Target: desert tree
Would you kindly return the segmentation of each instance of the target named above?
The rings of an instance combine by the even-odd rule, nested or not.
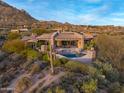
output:
[[[96,40],[97,54],[98,59],[102,60],[103,62],[107,62],[111,63],[119,69],[124,69],[124,44],[123,40],[122,40],[118,37],[111,36],[105,35],[99,35]]]

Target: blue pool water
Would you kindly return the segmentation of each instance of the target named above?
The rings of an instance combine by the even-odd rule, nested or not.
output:
[[[63,56],[70,58],[79,57],[77,54],[63,54]]]

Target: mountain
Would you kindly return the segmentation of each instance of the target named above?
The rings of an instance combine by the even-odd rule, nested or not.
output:
[[[24,25],[28,26],[34,23],[35,22],[37,22],[37,20],[31,16],[24,10],[20,10],[8,4],[3,1],[0,0],[0,27],[11,27],[15,26],[13,27],[18,26],[24,26]]]
[[[66,23],[62,23],[54,21],[44,21],[46,20],[39,21],[34,18],[30,15],[24,10],[23,9],[21,10],[14,7],[1,0],[0,1],[0,28],[5,28],[3,27],[10,28],[18,28],[16,27],[20,28],[25,27],[23,26],[34,28],[50,29],[62,29],[68,31],[74,31],[85,32],[83,31],[88,32],[101,32],[99,33],[104,32],[123,32],[124,34],[124,27],[118,26],[114,26],[110,25],[106,26],[98,26],[82,25],[77,25],[71,24],[67,22]]]

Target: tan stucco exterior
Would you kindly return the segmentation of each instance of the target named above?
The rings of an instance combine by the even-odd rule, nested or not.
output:
[[[49,44],[50,43],[52,47],[56,47],[57,46],[62,47],[63,45],[62,41],[63,42],[69,43],[67,42],[71,43],[69,42],[75,42],[77,45],[74,47],[80,48],[84,48],[84,36],[81,34],[74,32],[55,32],[52,34],[45,34],[37,38],[40,40],[47,40],[45,39],[49,40]],[[71,44],[66,44],[69,46],[70,45],[71,47]]]
[[[84,35],[76,32],[56,32],[52,33],[44,34],[35,38],[37,42],[38,41],[44,41],[49,42],[50,45],[54,48],[58,47],[63,48],[63,47],[67,48],[65,47],[70,48],[79,48],[83,49],[84,47]]]

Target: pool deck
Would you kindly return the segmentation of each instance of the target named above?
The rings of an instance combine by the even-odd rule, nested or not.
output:
[[[82,56],[83,57],[71,58],[72,60],[81,62],[86,63],[90,63],[94,60],[91,59],[93,59],[91,53],[92,52],[87,52],[86,55]]]

